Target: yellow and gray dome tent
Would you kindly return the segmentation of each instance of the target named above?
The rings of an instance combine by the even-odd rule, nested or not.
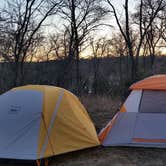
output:
[[[10,90],[0,96],[0,158],[31,160],[36,160],[68,152],[82,149],[99,145],[99,143],[95,128],[88,114],[83,106],[79,101],[77,97],[68,91],[64,89],[56,87],[51,86],[37,85],[29,85],[25,86],[19,87]]]

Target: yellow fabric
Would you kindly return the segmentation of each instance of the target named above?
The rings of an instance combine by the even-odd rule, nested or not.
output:
[[[27,86],[22,86],[11,89],[14,90],[32,90],[39,91],[43,93],[44,93],[44,87],[46,86],[32,85],[25,85]]]
[[[46,154],[52,154],[52,150],[53,151],[51,146],[53,146],[49,144],[51,143],[52,144],[50,141],[50,136],[47,135],[47,132],[45,128],[44,127],[44,122],[45,124],[47,128],[48,131],[48,126],[49,128],[51,118],[54,111],[56,102],[59,96],[61,88],[60,90],[60,88],[56,88],[47,86],[48,87],[45,87],[44,99],[43,104],[43,113],[44,121],[42,119],[41,124],[40,132],[39,139],[40,137],[39,144],[38,155],[40,155],[44,142],[45,144],[46,137],[49,137],[48,147],[50,147],[46,149]]]
[[[50,137],[53,144],[53,146],[55,150],[55,154],[59,154],[67,152],[85,148],[99,145],[98,137],[97,137],[95,129],[92,123],[89,119],[84,111],[86,111],[81,109],[79,104],[78,101],[76,101],[72,95],[68,94],[66,90],[63,99],[56,117],[55,123],[54,123]],[[51,155],[48,152],[49,147],[48,145],[45,155],[47,157]]]
[[[100,144],[97,135],[95,128],[87,112],[76,96],[64,89],[51,86],[32,85],[25,86],[12,89],[15,90],[35,90],[39,91],[43,93],[43,115],[41,119],[38,143],[38,158],[40,158],[41,152],[44,145],[46,139],[49,138],[49,140],[46,146],[46,149],[44,153],[44,158],[50,156],[68,152],[86,148],[96,146]],[[54,124],[51,127],[51,131],[49,137],[47,131],[50,125],[50,122],[55,109],[58,98],[63,89],[64,93],[55,118]]]

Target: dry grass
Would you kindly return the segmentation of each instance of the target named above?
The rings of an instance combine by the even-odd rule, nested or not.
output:
[[[91,118],[94,123],[97,130],[98,132],[102,128],[112,119],[113,115],[117,112],[121,105],[120,99],[113,99],[109,96],[90,96],[86,95],[88,96],[82,96],[80,99],[83,104],[87,110]]]

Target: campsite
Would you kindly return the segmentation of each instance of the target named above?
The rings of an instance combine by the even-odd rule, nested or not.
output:
[[[165,165],[166,152],[165,149],[147,148],[132,148],[124,147],[110,147],[104,148],[100,146],[98,147],[94,147],[94,148],[77,151],[57,156],[54,157],[50,159],[50,166],[65,166],[63,165],[71,166],[75,166],[82,165],[80,166],[95,165],[99,166],[101,165],[108,166],[108,165],[123,166],[121,165],[128,166],[139,166],[143,165],[148,166],[155,165],[153,166],[160,165],[158,166]],[[105,102],[101,102],[97,107],[94,102],[99,102],[100,98],[94,99],[93,99],[92,103],[89,103],[89,98],[87,97],[81,100],[89,109],[88,112],[93,120],[98,131],[99,132],[101,128],[105,126],[113,116],[114,114],[112,111],[110,114],[110,109],[112,110],[116,110],[119,106],[121,104],[120,100],[112,100],[110,99],[112,98],[106,99],[101,99]],[[31,162],[18,161],[8,160],[4,162],[4,160],[1,160],[0,163],[1,166],[30,166],[34,164]],[[99,111],[100,109],[104,110],[103,114]],[[111,100],[111,104],[107,103]]]
[[[0,7],[0,166],[117,166],[166,166],[166,160],[166,0],[1,0]]]

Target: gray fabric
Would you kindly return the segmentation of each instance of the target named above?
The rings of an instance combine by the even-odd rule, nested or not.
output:
[[[16,91],[10,91],[0,96],[0,158],[26,159],[36,159],[37,155],[38,145],[38,138],[42,108],[42,104],[43,94],[39,92],[35,91],[27,90],[18,90]]]
[[[137,115],[136,126],[134,132],[134,138],[154,139],[166,139],[166,126],[165,128],[166,122],[166,114],[161,114],[145,113],[141,113]]]
[[[103,143],[104,146],[116,144],[129,143],[132,141],[133,131],[135,126],[135,122],[137,113],[132,112],[128,112],[122,113],[124,112],[119,112],[118,116],[110,132],[107,136]]]
[[[124,105],[127,110],[127,112],[138,112],[141,98],[142,94],[142,90],[133,90],[128,97],[124,104]]]
[[[165,125],[166,119],[166,114],[148,113],[131,113],[125,112],[127,113],[122,113],[120,112],[115,123],[109,133],[105,139],[103,143],[104,146],[133,146],[140,147],[138,146],[145,147],[156,147],[165,148],[166,146],[166,142],[160,142],[160,140],[166,140],[166,129]],[[141,142],[134,141],[134,138],[144,139],[153,141],[154,138],[154,142]],[[159,142],[155,142],[157,140],[159,140]]]
[[[144,92],[143,90],[143,95],[141,100],[139,112],[146,113],[166,113],[166,91],[162,91],[154,90],[156,91],[149,90],[145,90]]]

